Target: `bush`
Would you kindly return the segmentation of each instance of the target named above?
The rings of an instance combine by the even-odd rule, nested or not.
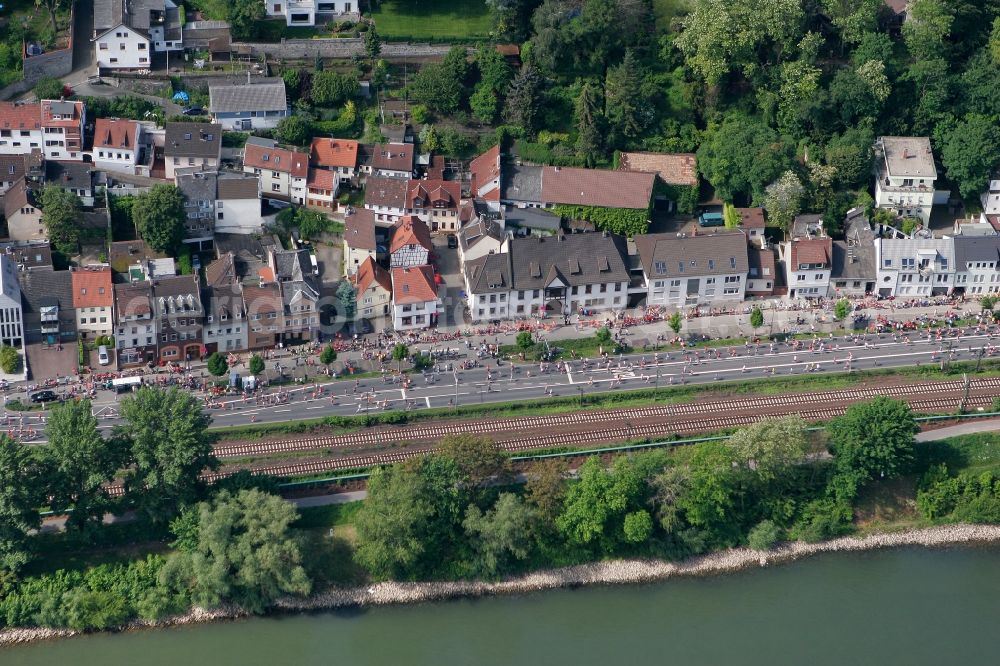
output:
[[[829,499],[819,499],[811,502],[804,507],[799,518],[792,527],[791,532],[792,538],[812,543],[842,535],[849,531],[853,512],[849,505]]]
[[[768,520],[764,520],[756,525],[750,532],[748,536],[748,544],[751,549],[761,551],[769,550],[780,538],[781,528],[772,521]]]
[[[63,95],[63,84],[61,80],[55,77],[42,77],[36,84],[33,90],[38,100],[48,99],[53,100],[59,100]]]
[[[0,347],[0,370],[7,374],[13,374],[18,371],[21,362],[20,355],[16,348],[5,345]]]
[[[947,468],[943,465],[939,465],[928,472],[917,495],[917,506],[925,517],[932,520],[947,519],[953,521],[980,523],[1000,523],[1000,479],[991,470],[978,475],[966,473],[951,478],[947,477]]]

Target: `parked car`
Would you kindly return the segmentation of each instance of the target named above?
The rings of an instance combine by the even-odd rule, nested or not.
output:
[[[196,253],[192,255],[192,267],[195,272],[200,271],[201,267],[201,262],[199,254]]]
[[[100,345],[98,349],[98,361],[101,366],[109,365],[110,361],[108,350],[105,345]]]
[[[456,234],[449,234],[447,237],[447,247],[450,249],[458,249],[458,240]]]
[[[182,114],[188,116],[197,116],[204,115],[204,109],[199,106],[190,106],[188,107],[183,107],[181,111]]]
[[[33,403],[42,403],[54,401],[58,399],[58,397],[54,391],[46,389],[34,393],[30,395],[30,401]]]

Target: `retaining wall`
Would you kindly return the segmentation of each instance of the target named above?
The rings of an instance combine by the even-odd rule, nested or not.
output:
[[[232,48],[235,53],[239,47],[248,47],[255,58],[265,54],[270,58],[293,59],[304,59],[313,58],[318,54],[325,58],[345,58],[365,54],[363,40],[359,38],[344,38],[340,39],[284,39],[276,43],[233,43]],[[444,56],[451,46],[444,44],[393,43],[383,43],[381,53],[384,58],[403,57]]]

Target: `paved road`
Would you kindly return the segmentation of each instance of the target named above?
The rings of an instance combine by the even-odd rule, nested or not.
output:
[[[915,438],[918,442],[932,441],[964,435],[986,432],[1000,431],[1000,419],[991,419],[983,418],[974,420],[967,421],[960,424],[918,433]]]

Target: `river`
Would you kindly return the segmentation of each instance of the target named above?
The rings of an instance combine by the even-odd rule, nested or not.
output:
[[[344,664],[352,666],[465,665],[756,664],[995,664],[998,660],[1000,612],[1000,547],[970,547],[941,549],[907,549],[821,555],[790,564],[711,578],[674,580],[658,584],[550,591],[524,596],[455,601],[357,611],[259,619],[112,635],[96,635],[0,650],[0,665],[11,666],[71,664],[75,666],[154,665],[315,665]]]

